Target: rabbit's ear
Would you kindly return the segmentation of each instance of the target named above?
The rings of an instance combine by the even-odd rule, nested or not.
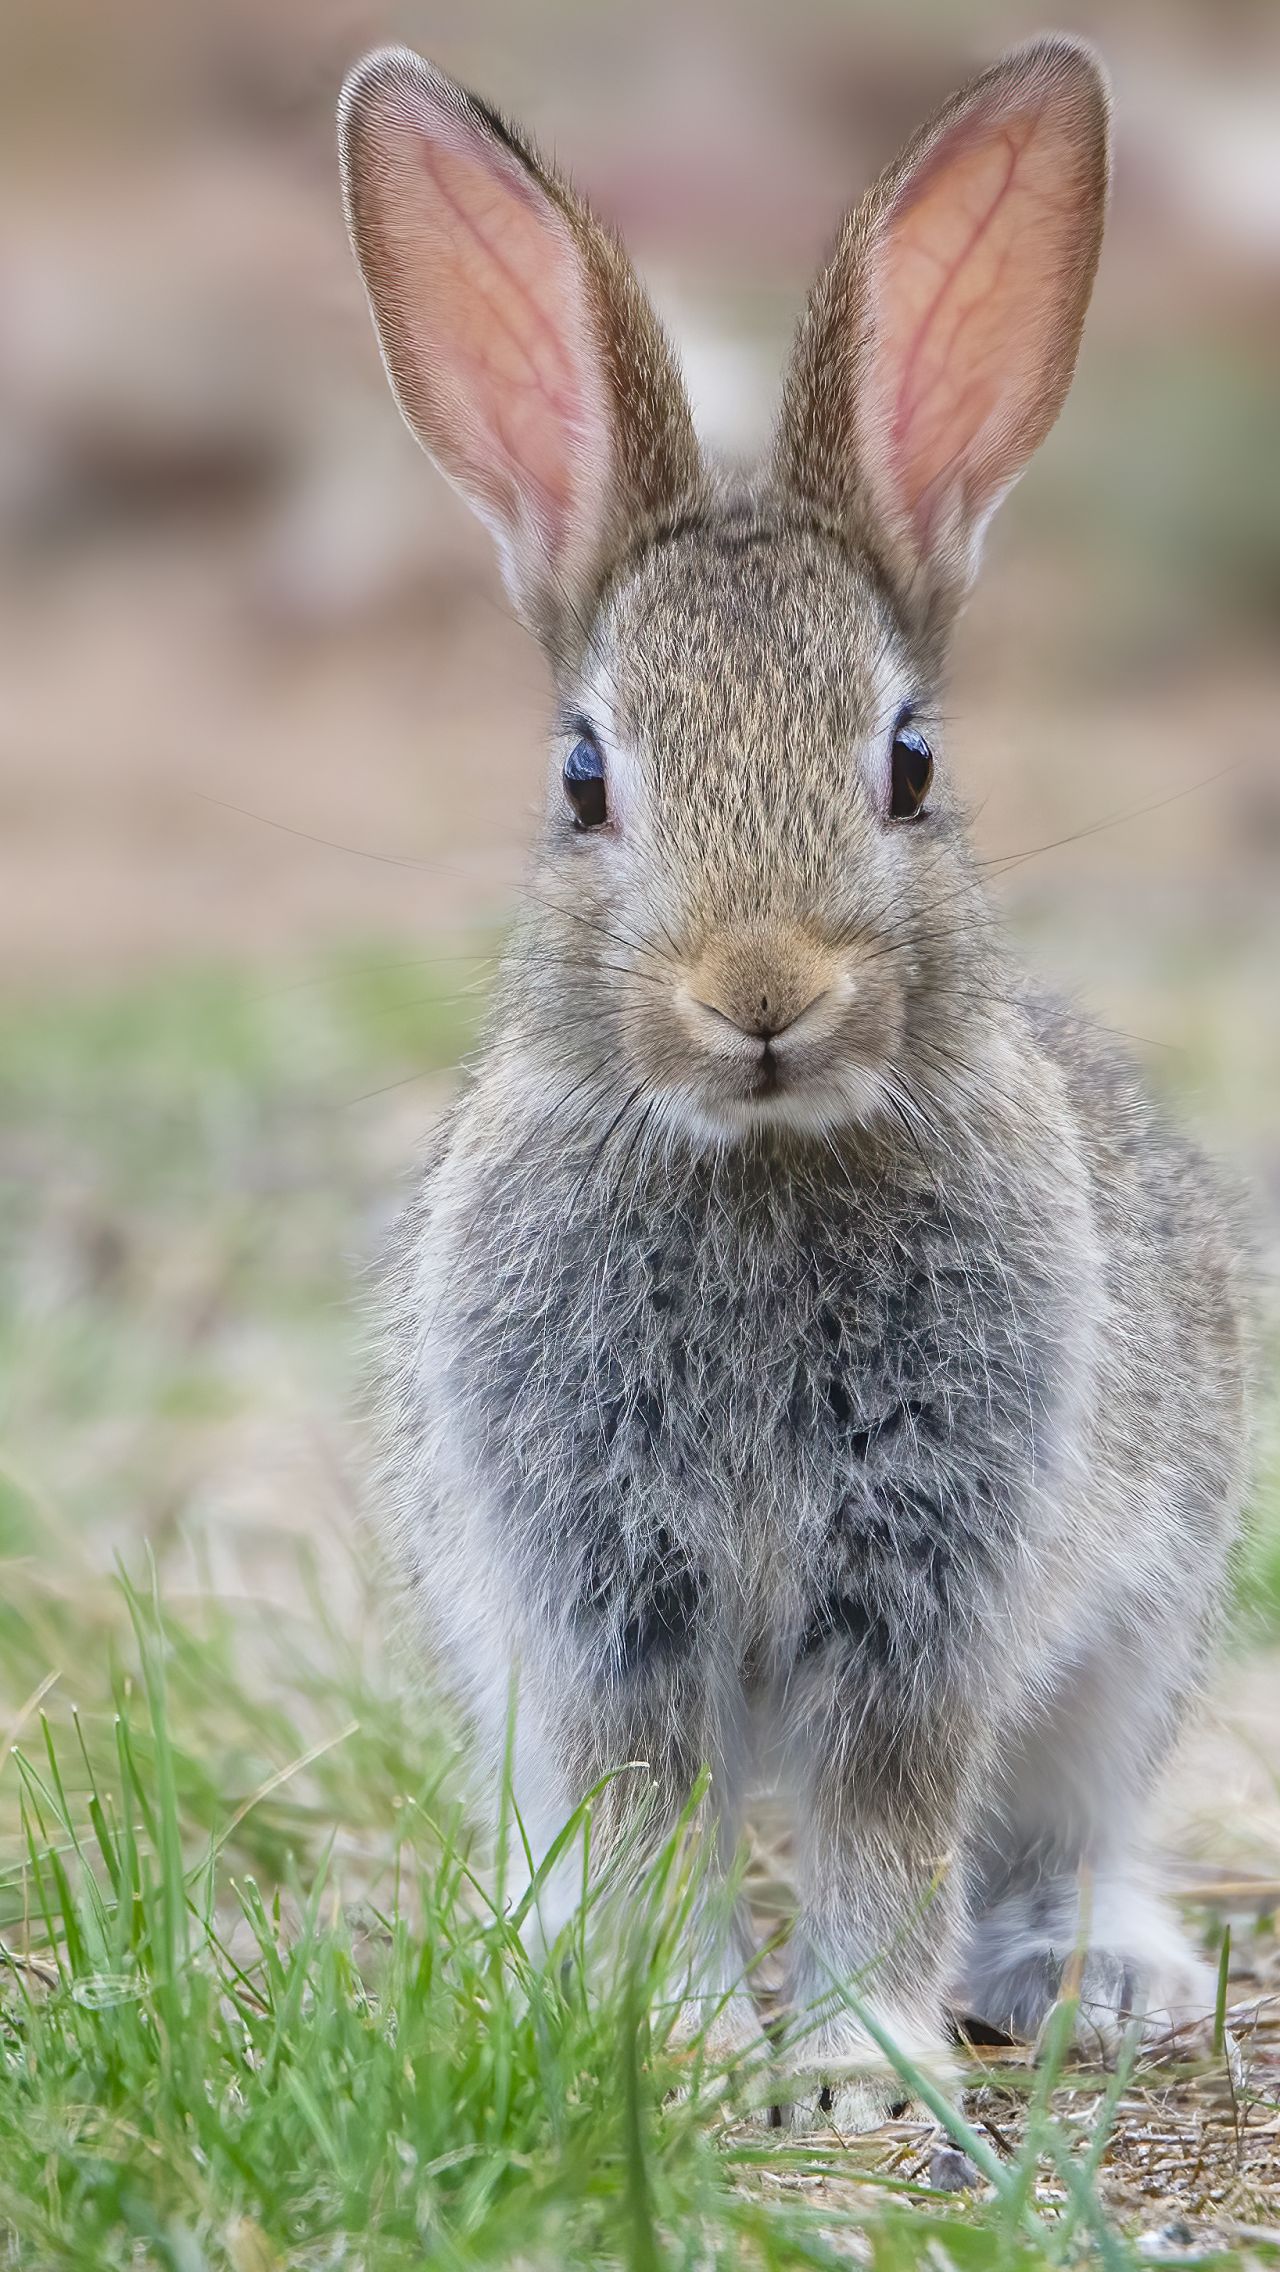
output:
[[[1050,428],[1069,385],[1100,246],[1108,182],[1108,93],[1100,66],[1087,46],[1051,37],[1012,52],[945,104],[846,221],[833,258],[815,286],[790,365],[777,446],[777,468],[785,484],[872,548],[904,594],[928,616],[947,616],[971,581],[985,522]]]
[[[394,391],[411,429],[498,539],[509,589],[526,620],[550,638],[564,615],[584,606],[612,547],[625,542],[635,523],[680,511],[697,494],[701,470],[688,404],[667,343],[622,251],[518,136],[488,109],[407,49],[386,49],[367,57],[346,82],[338,115],[343,184],[350,230]]]

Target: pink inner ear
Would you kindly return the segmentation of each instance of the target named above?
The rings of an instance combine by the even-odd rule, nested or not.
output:
[[[421,318],[438,355],[448,354],[453,380],[483,427],[494,457],[552,526],[566,515],[574,492],[566,442],[582,415],[581,386],[559,328],[572,288],[562,250],[520,181],[497,182],[491,170],[462,152],[424,141],[420,149],[426,238],[416,254],[426,270]],[[488,469],[483,452],[475,469],[482,482]]]
[[[379,242],[370,282],[403,406],[434,456],[517,553],[533,541],[554,566],[590,537],[586,524],[601,512],[611,459],[606,399],[580,254],[564,217],[514,154],[445,105],[399,88],[385,91],[371,181]]]
[[[1059,407],[1061,358],[1072,350],[1078,311],[1074,287],[1088,220],[1082,199],[1079,143],[1063,105],[1025,97],[1020,107],[961,119],[907,180],[890,212],[873,276],[873,363],[868,401],[869,421],[890,485],[924,547],[944,515],[958,502],[967,521],[979,522],[1023,466]]]

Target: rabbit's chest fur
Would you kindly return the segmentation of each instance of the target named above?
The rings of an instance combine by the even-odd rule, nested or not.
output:
[[[659,1162],[622,1181],[583,1185],[579,1162],[560,1187],[541,1161],[535,1191],[516,1161],[470,1185],[465,1219],[455,1223],[424,1377],[435,1377],[449,1441],[436,1447],[484,1533],[476,1551],[508,1571],[520,1613],[548,1621],[589,1661],[621,1675],[688,1646],[720,1647],[748,1672],[775,1675],[837,1633],[852,1634],[871,1658],[941,1655],[1002,1612],[1035,1520],[1034,1479],[1054,1465],[1062,1429],[1061,1317],[1067,1290],[1056,1283],[1051,1252],[1002,1192],[998,1221],[970,1195],[834,1172],[779,1173],[776,1161]]]

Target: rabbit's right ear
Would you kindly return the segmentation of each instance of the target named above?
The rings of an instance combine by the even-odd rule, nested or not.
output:
[[[584,613],[607,560],[635,529],[681,513],[700,495],[701,469],[688,403],[667,342],[620,248],[516,134],[485,106],[407,49],[386,49],[366,57],[345,84],[338,118],[346,215],[393,389],[411,429],[497,538],[509,589],[527,623],[554,643],[571,615]]]
[[[972,578],[986,521],[1055,420],[1070,381],[1099,250],[1108,184],[1108,94],[1093,51],[1077,41],[1052,36],[1012,52],[946,103],[848,218],[831,261],[814,288],[789,372],[775,462],[784,486],[874,554],[918,621],[942,631]]]

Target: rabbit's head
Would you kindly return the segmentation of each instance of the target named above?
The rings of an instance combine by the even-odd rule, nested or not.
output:
[[[769,463],[741,486],[707,470],[669,345],[618,245],[510,127],[407,50],[375,53],[347,82],[340,125],[348,214],[392,385],[411,428],[495,534],[514,603],[549,652],[560,705],[543,836],[513,993],[525,1052],[553,1084],[563,1071],[704,1141],[870,1122],[956,1077],[994,986],[983,906],[938,744],[935,709],[947,634],[973,573],[985,522],[1057,415],[1070,379],[1099,247],[1107,187],[1107,96],[1096,60],[1075,42],[1052,38],[1011,53],[946,104],[847,219],[799,328]]]

